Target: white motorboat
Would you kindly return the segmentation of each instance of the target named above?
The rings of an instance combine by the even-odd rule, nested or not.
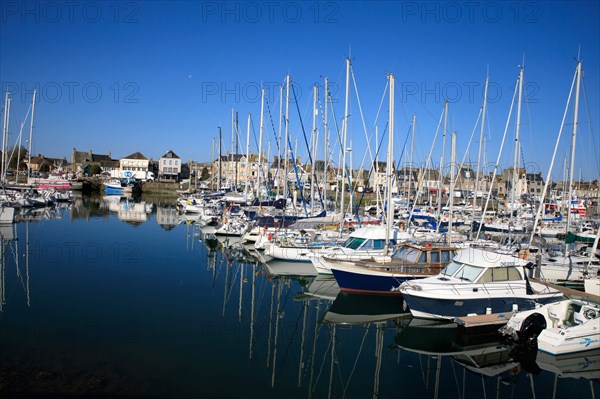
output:
[[[541,283],[529,281],[523,268],[533,266],[524,260],[508,254],[483,249],[469,248],[459,252],[439,275],[423,279],[406,281],[399,288],[414,317],[452,319],[459,317],[533,309],[537,304],[544,304],[557,301],[562,298],[562,292]]]
[[[600,259],[594,256],[590,258],[588,254],[575,253],[571,253],[566,256],[560,253],[548,253],[543,256],[541,260],[541,277],[546,281],[556,284],[568,286],[583,286],[585,278],[589,275],[594,275],[600,272]]]
[[[397,229],[391,229],[388,234],[386,226],[369,226],[358,229],[352,233],[344,243],[340,246],[334,246],[324,251],[320,254],[310,256],[311,261],[316,269],[320,274],[332,274],[330,259],[335,260],[357,260],[379,255],[384,255],[386,239],[388,235],[390,248],[394,247],[399,241],[408,239],[411,236],[406,233],[401,232]]]
[[[293,230],[287,234],[271,242],[271,244],[265,247],[264,253],[274,259],[292,261],[307,262],[311,262],[311,256],[315,256],[336,245],[340,245],[341,241],[328,238],[315,231],[297,230]]]
[[[535,309],[514,314],[508,322],[500,331],[504,335],[510,336],[516,341],[529,341],[537,339],[538,350],[553,355],[562,355],[600,350],[600,304],[585,300],[572,298],[542,306]]]

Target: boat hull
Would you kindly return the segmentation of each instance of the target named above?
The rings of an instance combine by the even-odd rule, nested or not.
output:
[[[400,295],[399,287],[402,282],[409,280],[425,277],[425,275],[421,276],[413,274],[401,274],[389,273],[367,270],[360,270],[363,268],[353,267],[333,266],[331,270],[340,288],[343,292],[373,294],[384,295]]]
[[[538,346],[538,350],[555,356],[573,354],[579,354],[588,353],[592,354],[600,351],[600,337],[598,334],[600,327],[600,319],[596,319],[590,321],[584,326],[569,327],[568,331],[558,328],[544,329],[537,338]],[[595,324],[589,326],[587,324]]]
[[[121,194],[125,191],[121,188],[115,188],[106,186],[104,190],[106,194],[113,195]]]
[[[506,313],[511,312],[517,309],[520,311],[534,309],[538,303],[542,305],[562,299],[554,294],[529,296],[484,297],[467,299],[463,298],[450,298],[446,299],[438,298],[430,298],[422,296],[417,296],[403,290],[402,294],[404,299],[414,317],[438,319],[453,319],[473,315],[483,315],[487,313]]]

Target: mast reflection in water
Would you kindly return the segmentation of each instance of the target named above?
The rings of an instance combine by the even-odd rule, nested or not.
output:
[[[494,336],[475,342],[460,338],[454,325],[430,326],[410,317],[399,298],[348,295],[340,293],[335,280],[294,269],[295,265],[261,264],[238,239],[204,235],[194,220],[178,218],[172,203],[137,199],[106,200],[84,197],[67,207],[48,210],[52,218],[34,217],[0,229],[2,241],[0,328],[0,393],[83,394],[126,395],[136,397],[239,397],[364,398],[423,397],[427,398],[510,397],[597,397],[599,391],[597,379],[598,356],[581,359],[544,359],[533,353],[521,354],[494,341]]]

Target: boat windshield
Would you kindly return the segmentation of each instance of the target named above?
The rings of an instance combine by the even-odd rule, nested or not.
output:
[[[403,246],[396,250],[392,256],[394,258],[401,259],[405,259],[406,254],[410,248]]]
[[[451,276],[463,265],[452,261],[445,267],[441,273],[442,274],[446,276]]]
[[[422,252],[416,249],[407,247],[404,247],[399,250],[393,255],[394,258],[401,259],[409,263],[417,263],[420,255],[421,253]]]
[[[351,237],[349,237],[345,242],[343,246],[347,248],[355,250],[359,248],[366,240],[365,238]]]
[[[484,269],[485,268],[469,265],[464,265],[453,277],[466,281],[474,282]]]

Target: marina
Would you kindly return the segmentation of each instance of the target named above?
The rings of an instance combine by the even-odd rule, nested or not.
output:
[[[600,144],[598,130],[600,94],[600,3],[583,0],[536,2],[211,1],[57,2],[14,0],[0,6],[0,398],[251,398],[593,399],[600,398]]]
[[[600,389],[596,375],[589,367],[597,367],[599,354],[586,352],[585,357],[548,358],[547,354],[520,350],[488,326],[483,334],[464,333],[456,323],[414,318],[400,296],[359,295],[340,292],[334,277],[301,271],[311,265],[304,262],[262,262],[252,255],[253,246],[226,237],[215,239],[203,233],[200,224],[187,222],[170,199],[119,198],[116,206],[105,197],[76,196],[72,201],[2,228],[2,305],[0,309],[0,342],[4,343],[0,380],[3,392],[56,392],[74,394],[103,394],[148,397],[191,397],[201,392],[216,396],[238,396],[249,390],[264,397],[338,397],[397,397],[398,383],[407,382],[406,395],[430,397],[480,396],[494,392],[501,397],[548,397],[554,393],[594,398]],[[220,378],[235,372],[240,383],[233,386]],[[58,230],[63,236],[56,240]]]

